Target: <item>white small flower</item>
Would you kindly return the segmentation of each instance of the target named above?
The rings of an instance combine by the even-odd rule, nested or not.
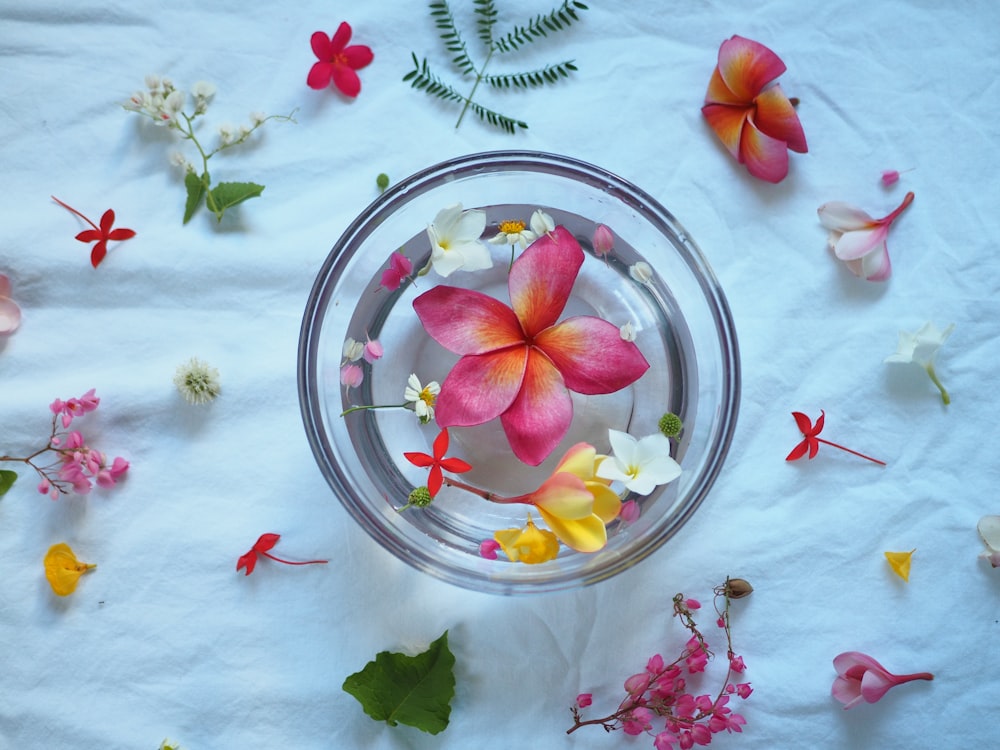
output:
[[[169,160],[171,164],[176,167],[184,168],[185,170],[190,166],[185,156],[180,151],[175,151],[170,154]]]
[[[218,370],[194,357],[177,368],[173,381],[179,392],[190,404],[203,404],[213,400],[221,393]]]
[[[183,109],[185,101],[185,95],[182,91],[174,90],[166,98],[164,102],[164,108],[167,112],[175,115]]]
[[[174,90],[174,85],[172,79],[164,75],[161,79],[161,85],[164,91],[165,92],[169,92]]]
[[[993,568],[1000,567],[1000,516],[996,515],[986,515],[981,518],[978,523],[977,528],[982,539],[988,550],[982,553],[979,557],[989,560]]]
[[[241,141],[246,139],[250,135],[252,130],[251,126],[241,124],[239,127],[239,138]]]
[[[900,332],[898,344],[896,353],[886,358],[884,363],[914,363],[920,365],[938,388],[945,404],[950,403],[950,397],[938,378],[934,368],[934,359],[939,349],[947,339],[954,328],[954,324],[949,325],[941,332],[932,322],[928,322],[915,333]]]
[[[209,82],[203,81],[198,81],[191,86],[191,94],[197,98],[206,100],[214,96],[217,90],[215,85]]]
[[[630,321],[620,327],[620,336],[622,340],[629,342],[634,342],[636,339],[636,332],[633,325]]]
[[[536,209],[533,213],[530,220],[530,226],[533,233],[538,237],[542,236],[550,232],[554,231],[555,227],[554,221],[551,216],[540,209]]]
[[[609,430],[609,439],[614,454],[602,461],[597,468],[596,475],[604,479],[623,482],[628,490],[647,496],[656,486],[668,483],[680,476],[682,469],[670,455],[670,441],[660,432],[638,439],[628,434],[615,430]]]
[[[639,261],[629,267],[629,273],[632,279],[643,284],[647,283],[652,279],[653,273],[651,266],[647,263],[643,261]]]
[[[267,117],[263,112],[256,111],[250,113],[249,118],[253,126],[257,127],[264,123]]]
[[[144,81],[147,87],[151,91],[156,91],[160,86],[161,80],[159,76],[154,74],[146,74]]]
[[[487,241],[493,244],[519,245],[523,251],[532,241],[536,240],[536,234],[532,231],[526,228],[523,221],[515,220],[504,220],[499,223],[497,233]]]
[[[492,259],[487,248],[480,240],[486,224],[486,215],[484,211],[476,209],[462,211],[462,203],[457,203],[440,211],[429,226],[427,231],[432,250],[431,257],[431,265],[443,278],[458,270],[475,271],[492,267]]]
[[[431,381],[425,387],[421,385],[420,381],[415,374],[411,374],[408,379],[407,385],[404,391],[404,398],[407,405],[411,404],[421,424],[428,424],[434,417],[434,409],[436,398],[440,391],[440,385],[435,381]]]
[[[224,123],[218,127],[218,132],[220,139],[223,144],[228,144],[232,142],[234,138],[234,129],[232,124]]]
[[[345,361],[356,361],[363,356],[365,349],[365,344],[349,337],[345,340],[342,351]]]

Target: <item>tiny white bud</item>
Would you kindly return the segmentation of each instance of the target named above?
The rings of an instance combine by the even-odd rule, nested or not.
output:
[[[249,117],[251,122],[254,127],[261,125],[267,118],[263,112],[255,111],[250,113]]]
[[[148,89],[155,90],[159,88],[161,81],[159,75],[149,74],[145,76],[145,83]]]
[[[629,274],[634,280],[640,283],[647,283],[652,279],[653,273],[651,266],[642,260],[629,267]]]
[[[620,335],[621,339],[627,342],[634,342],[636,339],[636,331],[631,321],[620,327]]]

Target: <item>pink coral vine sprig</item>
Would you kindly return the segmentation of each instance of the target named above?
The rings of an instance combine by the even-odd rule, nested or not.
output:
[[[812,459],[817,455],[820,443],[834,447],[885,467],[885,462],[871,457],[859,452],[819,437],[818,436],[825,426],[825,411],[821,411],[821,416],[813,424],[807,415],[801,412],[792,412],[792,416],[803,435],[803,440],[797,445],[792,450],[786,457],[785,461],[792,461],[804,457],[808,452],[808,458]]]
[[[95,242],[91,252],[91,263],[95,270],[107,255],[107,242],[112,241],[122,241],[130,239],[136,236],[136,231],[126,228],[112,229],[115,219],[115,212],[111,209],[106,210],[100,219],[100,227],[82,213],[53,196],[49,196],[57,203],[88,223],[93,229],[83,231],[74,236],[77,240],[86,243]]]
[[[745,580],[731,578],[714,589],[717,625],[725,631],[727,644],[727,673],[718,692],[695,695],[689,683],[690,676],[705,672],[712,655],[706,639],[698,628],[693,613],[701,607],[700,603],[679,593],[673,597],[673,613],[691,634],[677,658],[668,664],[659,653],[649,659],[644,670],[624,680],[625,697],[611,714],[600,718],[584,719],[581,711],[593,703],[592,693],[580,693],[571,709],[574,723],[567,731],[567,735],[585,726],[600,726],[608,732],[620,729],[630,735],[653,734],[655,750],[667,750],[676,744],[681,748],[710,744],[714,735],[721,732],[741,732],[747,720],[728,705],[732,697],[746,700],[754,690],[749,682],[734,682],[746,669],[743,658],[733,651],[730,620],[730,600],[747,596],[753,590]]]
[[[45,446],[24,457],[5,455],[0,456],[0,462],[21,462],[32,468],[41,479],[37,490],[55,500],[62,494],[88,494],[95,483],[102,488],[111,488],[129,470],[129,461],[119,456],[109,461],[106,454],[89,446],[84,437],[78,430],[60,431],[59,426],[67,430],[76,418],[93,411],[98,407],[100,400],[95,394],[95,389],[91,389],[82,396],[64,401],[57,398],[49,406],[52,416],[51,432]],[[50,464],[43,464],[39,458],[49,453],[54,454],[55,458]],[[6,485],[7,490],[13,482],[12,478]]]

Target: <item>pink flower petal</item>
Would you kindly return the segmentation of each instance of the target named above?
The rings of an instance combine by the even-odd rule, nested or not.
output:
[[[524,343],[524,336],[520,325],[512,309],[496,299],[476,291],[441,285],[437,286],[422,294],[413,301],[413,306],[426,332],[445,348],[460,355],[481,354]]]
[[[532,466],[540,464],[555,448],[569,429],[573,411],[571,400],[562,376],[546,357],[535,349],[530,348],[521,389],[513,403],[501,416],[501,422],[513,451],[520,460]],[[439,395],[438,404],[442,401]]]
[[[882,245],[860,259],[846,261],[847,268],[856,275],[869,281],[878,282],[887,280],[891,275],[891,266],[890,257],[885,242]]]
[[[837,258],[843,260],[852,260],[860,258],[877,249],[880,244],[884,244],[889,230],[889,225],[882,225],[867,229],[856,230],[843,233],[835,242],[833,249]]]
[[[341,22],[330,41],[330,49],[332,54],[336,54],[342,52],[345,48],[350,40],[352,35],[352,27],[346,22]]]
[[[808,150],[805,135],[795,109],[778,84],[764,90],[756,99],[756,109],[752,119],[758,129],[769,136],[785,142],[788,149],[805,154]]]
[[[333,81],[338,90],[345,95],[351,97],[355,97],[360,93],[361,87],[360,77],[349,67],[343,64],[335,63],[333,67],[332,75]]]
[[[349,67],[356,70],[365,67],[373,61],[373,52],[369,47],[361,45],[354,45],[346,48],[343,52],[344,60]]]
[[[789,160],[787,146],[785,142],[769,136],[759,130],[750,119],[743,131],[739,151],[740,159],[754,177],[773,183],[778,183],[787,176]]]
[[[330,37],[323,32],[318,31],[313,33],[310,40],[312,50],[318,59],[322,62],[329,62],[332,58],[333,53],[332,50]]]
[[[742,100],[733,93],[726,84],[716,67],[713,71],[706,94],[705,101],[706,105],[711,104],[731,105],[736,106],[742,109],[746,108],[747,102]]]
[[[0,335],[8,335],[17,330],[20,324],[21,316],[21,312],[19,307],[14,301],[4,297],[0,297]]]
[[[721,104],[706,104],[702,109],[703,116],[726,148],[735,159],[740,160],[739,150],[743,131],[749,115],[748,109],[742,106],[732,106]]]
[[[584,253],[571,233],[562,226],[558,226],[531,244],[514,263],[510,271],[508,282],[512,306],[525,336],[532,337],[558,320],[565,306],[584,259]]]
[[[499,416],[510,408],[522,386],[528,349],[524,346],[507,348],[496,352],[462,357],[453,367],[442,384],[435,404],[435,416],[440,427],[476,425],[484,423]]]
[[[9,277],[3,274],[0,274],[0,297],[11,297],[12,286]]]
[[[860,687],[861,695],[866,702],[873,703],[881,699],[888,690],[897,683],[889,677],[886,670],[868,669],[861,678]]]
[[[328,62],[321,61],[314,64],[311,68],[307,77],[307,85],[311,88],[319,90],[326,88],[329,84],[333,75],[333,64]]]
[[[541,332],[535,339],[535,345],[542,350],[562,374],[566,387],[575,392],[588,395],[613,393],[633,383],[649,368],[649,364],[635,344],[622,339],[618,328],[607,321],[592,316],[578,316],[566,320]]]
[[[735,35],[721,44],[718,59],[718,70],[724,82],[737,98],[748,103],[761,92],[765,85],[776,79],[786,70],[786,66],[774,52],[760,43]]]
[[[818,215],[821,223],[825,228],[835,231],[845,232],[875,227],[876,222],[869,214],[854,206],[842,201],[832,201],[819,206]]]

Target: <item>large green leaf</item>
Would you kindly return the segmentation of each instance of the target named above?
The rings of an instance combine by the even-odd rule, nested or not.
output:
[[[184,184],[187,190],[187,197],[183,221],[184,224],[188,223],[202,203],[204,198],[205,186],[203,179],[193,172],[188,172],[185,176]]]
[[[429,646],[427,650],[415,656],[409,656],[399,653],[381,652],[361,671],[347,677],[342,688],[358,700],[367,714],[374,720],[385,721],[391,726],[405,724],[435,735],[447,727],[451,710],[450,703],[456,689],[453,668],[455,659],[448,647],[446,632]]]
[[[211,201],[210,205],[220,221],[224,213],[228,209],[248,199],[259,196],[264,189],[263,185],[247,182],[224,182],[219,184],[210,191]]]
[[[18,476],[14,471],[6,470],[0,470],[0,498],[12,487]]]

